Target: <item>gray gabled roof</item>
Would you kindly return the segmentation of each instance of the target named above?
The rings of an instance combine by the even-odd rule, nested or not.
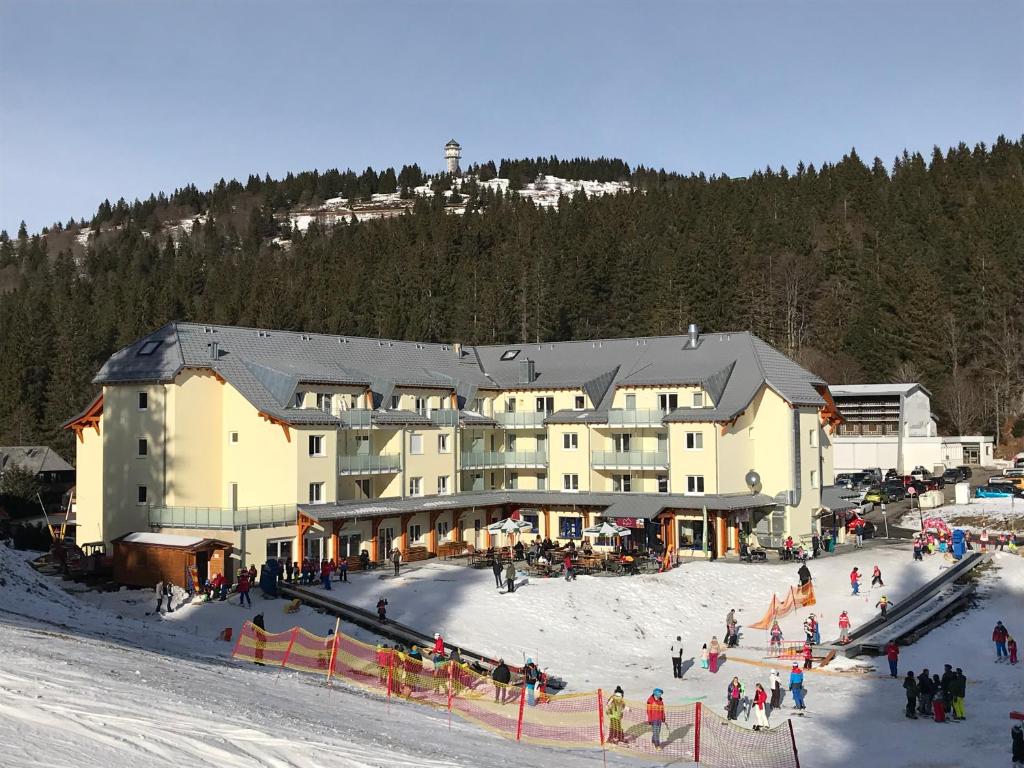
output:
[[[554,419],[605,421],[618,386],[700,385],[708,392],[712,407],[700,409],[681,408],[668,415],[664,421],[728,421],[741,413],[765,385],[793,405],[824,406],[819,390],[825,383],[749,332],[704,334],[693,347],[685,335],[545,343],[490,345],[466,348],[459,354],[449,345],[172,322],[111,356],[94,379],[99,384],[172,380],[183,368],[212,368],[263,413],[296,424],[340,424],[340,420],[318,410],[293,408],[292,395],[305,384],[338,384],[370,387],[376,408],[386,406],[395,387],[424,387],[456,392],[461,407],[480,390],[571,389],[588,394],[592,410],[555,415]],[[521,382],[525,361],[533,361],[534,380]],[[520,350],[511,360],[501,359],[510,348]]]
[[[700,511],[704,506],[710,511],[728,511],[761,508],[776,505],[775,498],[762,494],[713,494],[700,496],[677,494],[649,494],[515,490],[470,492],[454,495],[392,499],[380,499],[340,502],[334,504],[298,505],[298,509],[305,515],[320,521],[352,519],[451,509],[467,509],[512,504],[520,506],[564,506],[600,509],[603,517],[630,517],[651,520],[664,510],[672,509]]]
[[[35,476],[42,472],[75,472],[74,467],[47,446],[0,446],[0,473],[9,468],[16,466],[29,471]]]

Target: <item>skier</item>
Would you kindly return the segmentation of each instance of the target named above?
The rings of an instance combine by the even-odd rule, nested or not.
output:
[[[507,593],[514,593],[515,590],[516,570],[514,563],[511,560],[506,566],[505,572],[505,576],[507,589]]]
[[[709,669],[711,673],[717,673],[718,665],[718,658],[721,651],[721,647],[716,636],[713,637],[708,649],[709,655]]]
[[[777,709],[781,708],[784,692],[781,686],[780,676],[778,670],[772,670],[770,677],[770,685],[771,691],[770,708],[769,713]]]
[[[918,695],[918,684],[913,672],[908,671],[903,684],[905,691],[907,700],[905,714],[906,718],[918,719],[915,709]]]
[[[384,598],[380,598],[376,606],[379,620],[382,624],[386,622],[386,609],[389,602]]]
[[[621,743],[625,742],[625,737],[622,724],[624,714],[629,708],[625,706],[623,689],[619,686],[616,686],[613,696],[608,701],[605,711],[609,719],[609,735],[607,741],[610,743]]]
[[[859,583],[860,575],[857,567],[854,567],[850,574],[850,579],[852,591],[852,595],[856,596],[859,595]]]
[[[886,655],[888,662],[890,671],[890,675],[894,680],[898,675],[898,663],[899,649],[894,640],[890,640],[886,647]]]
[[[932,715],[935,722],[944,723],[946,715],[946,708],[941,691],[942,685],[938,673],[932,676],[932,683],[931,688],[933,692],[932,705]]]
[[[770,630],[770,653],[774,655],[781,655],[783,639],[783,634],[778,624],[777,620],[773,620],[772,626]]]
[[[392,551],[391,558],[394,568],[394,576],[398,576],[400,572],[400,567],[402,560],[402,554],[399,548],[395,547]]]
[[[946,664],[940,682],[939,690],[941,691],[941,698],[944,712],[948,714],[952,712],[952,704],[954,696],[956,674],[953,671],[951,665]]]
[[[538,668],[531,658],[527,658],[526,664],[523,668],[523,675],[527,690],[527,702],[530,707],[535,706],[535,690],[540,676]]]
[[[847,644],[849,641],[849,631],[851,626],[851,622],[847,612],[845,610],[840,613],[838,622],[840,630],[839,644]]]
[[[494,575],[497,589],[501,589],[503,585],[501,577],[503,569],[499,557],[495,556],[492,561],[492,571]]]
[[[1011,749],[1013,764],[1015,766],[1024,766],[1024,726],[1018,721],[1011,729]]]
[[[511,671],[502,658],[492,672],[491,677],[495,687],[494,698],[495,703],[505,703],[509,689],[508,689],[511,679]]]
[[[913,546],[913,561],[923,561],[923,545],[920,538],[915,538]]]
[[[966,720],[964,702],[966,691],[967,680],[961,668],[957,668],[955,677],[953,681],[953,706],[954,718],[958,720]]]
[[[1012,637],[1008,637],[1007,642],[1007,647],[1009,655],[1009,663],[1012,665],[1016,665],[1018,660],[1017,657],[1017,645],[1016,640]]]
[[[996,661],[1001,662],[1008,656],[1007,641],[1009,634],[1002,622],[998,621],[992,633],[992,640],[995,644],[996,650]]]
[[[884,587],[880,567],[876,564],[873,568],[873,572],[871,584],[872,587],[876,586]]]
[[[890,602],[886,596],[882,596],[876,605],[876,607],[879,607],[881,612],[881,617],[883,620],[886,619],[887,609],[894,606],[894,604]]]
[[[709,655],[708,644],[704,643],[702,646],[701,655],[701,665],[703,669],[709,669]]]
[[[659,688],[655,688],[647,701],[647,720],[652,730],[652,744],[657,749],[661,749],[660,734],[661,728],[665,721],[665,706],[662,697],[664,692]]]
[[[813,652],[811,646],[808,642],[805,642],[801,654],[804,661],[803,665],[804,669],[811,669],[813,665]]]
[[[237,589],[239,596],[239,605],[242,606],[248,603],[249,607],[252,607],[251,598],[249,594],[250,588],[250,584],[247,572],[243,569],[239,575]]]
[[[789,689],[792,694],[795,708],[799,710],[805,710],[804,699],[805,692],[803,683],[804,679],[803,673],[798,664],[794,663],[791,670],[789,682]]]
[[[798,570],[799,586],[804,586],[811,582],[811,574],[805,562],[803,562]]]
[[[926,667],[917,678],[918,692],[918,706],[917,710],[920,715],[927,716],[931,716],[931,701],[934,691],[929,671]]]
[[[573,566],[571,554],[567,552],[564,558],[563,565],[564,569],[565,581],[576,580],[576,574]]]
[[[677,636],[675,644],[670,645],[671,659],[674,679],[681,679],[683,675],[682,672],[682,665],[683,645],[681,640],[681,636]]]
[[[331,573],[332,569],[328,559],[323,559],[320,568],[320,574],[322,586],[328,591],[332,589],[331,584]]]

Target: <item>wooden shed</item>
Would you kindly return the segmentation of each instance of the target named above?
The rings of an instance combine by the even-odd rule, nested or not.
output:
[[[210,575],[221,573],[233,580],[233,562],[229,555],[233,544],[216,539],[144,532],[136,532],[126,534],[113,540],[113,571],[115,581],[129,586],[152,587],[159,581],[167,581],[184,588],[187,575],[193,567],[200,586]]]

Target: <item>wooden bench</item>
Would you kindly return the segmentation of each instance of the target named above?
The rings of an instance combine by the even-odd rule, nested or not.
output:
[[[441,558],[446,559],[462,556],[468,552],[470,548],[465,542],[443,542],[437,546],[437,556]]]
[[[406,562],[413,562],[425,560],[435,556],[424,546],[417,546],[415,547],[411,547],[403,553],[403,560]]]

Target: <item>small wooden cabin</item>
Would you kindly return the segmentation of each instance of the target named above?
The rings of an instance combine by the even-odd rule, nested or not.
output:
[[[159,581],[168,581],[182,588],[186,583],[186,575],[194,566],[200,585],[208,576],[220,573],[233,580],[233,562],[230,556],[232,544],[220,540],[187,536],[134,531],[113,540],[113,570],[115,582],[130,586],[153,587]]]

